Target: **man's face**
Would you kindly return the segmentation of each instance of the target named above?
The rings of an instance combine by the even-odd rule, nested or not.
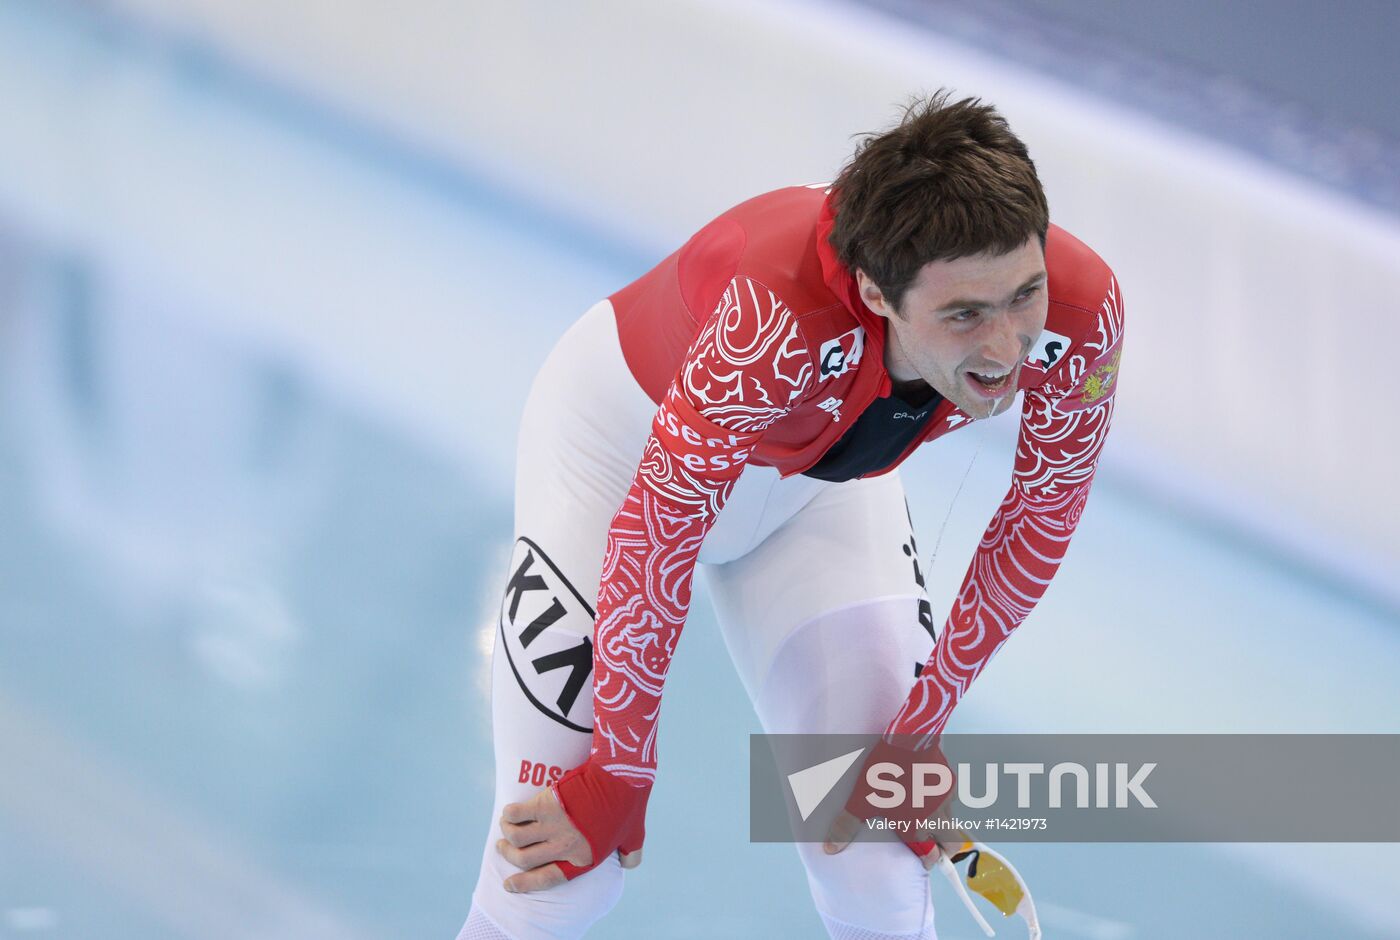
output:
[[[904,295],[898,312],[887,302],[879,288],[860,269],[856,272],[861,295],[869,308],[888,322],[885,364],[893,378],[905,381],[920,378],[973,418],[985,418],[1005,411],[1014,401],[1021,366],[1044,327],[1049,309],[1044,254],[1039,239],[1033,236],[1013,252],[997,255],[985,254],[927,263]]]

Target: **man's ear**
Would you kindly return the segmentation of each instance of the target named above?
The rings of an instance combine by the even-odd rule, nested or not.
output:
[[[894,309],[887,301],[878,285],[862,270],[857,268],[855,272],[860,296],[867,308],[876,315],[890,319],[896,315]]]

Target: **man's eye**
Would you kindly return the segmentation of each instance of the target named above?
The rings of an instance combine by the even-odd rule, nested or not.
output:
[[[1034,296],[1039,289],[1039,286],[1028,288],[1020,293],[1015,299],[1014,303],[1022,303]]]
[[[971,309],[966,309],[955,313],[952,319],[958,322],[968,322],[978,317],[979,312]]]

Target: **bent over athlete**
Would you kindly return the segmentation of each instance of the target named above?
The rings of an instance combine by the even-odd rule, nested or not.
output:
[[[664,682],[688,610],[697,562],[707,579],[728,649],[766,732],[939,735],[964,691],[1040,599],[1063,557],[1082,513],[1112,412],[1123,326],[1122,299],[1112,272],[1088,247],[1049,222],[1046,200],[1027,150],[992,107],[940,94],[911,106],[899,126],[865,140],[831,187],[790,187],[761,195],[721,214],[647,274],[589,310],[558,342],[531,387],[518,444],[514,549],[493,658],[492,708],[497,782],[493,823],[463,938],[578,938],[618,901],[625,869],[640,862],[646,805],[657,769],[656,735]],[[1009,409],[1018,390],[1024,394],[1013,480],[978,546],[944,629],[934,630],[897,467],[918,445]],[[926,866],[938,852],[930,843],[853,843],[840,852],[798,843],[815,905],[833,938],[933,938]]]

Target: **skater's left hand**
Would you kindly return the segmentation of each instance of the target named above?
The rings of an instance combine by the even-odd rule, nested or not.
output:
[[[869,820],[882,817],[894,823],[897,835],[921,861],[926,870],[932,870],[944,853],[957,849],[969,837],[960,829],[949,828],[949,801],[941,798],[936,805],[925,810],[903,805],[884,811],[875,809],[871,802],[870,772],[875,766],[888,763],[902,769],[902,779],[912,779],[912,769],[919,764],[947,764],[936,741],[919,741],[908,747],[911,739],[906,735],[896,743],[882,739],[874,746],[856,777],[854,788],[848,797],[844,809],[831,824],[823,847],[827,854],[837,854],[853,841]]]

